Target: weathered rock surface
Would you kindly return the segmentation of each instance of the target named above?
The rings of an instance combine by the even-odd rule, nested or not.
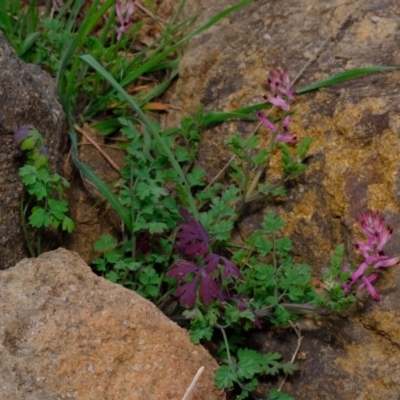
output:
[[[201,400],[222,399],[226,397],[214,387],[213,376],[217,363],[204,348],[190,343],[187,332],[168,319],[153,305],[135,293],[94,275],[78,255],[63,249],[41,254],[37,259],[25,259],[14,267],[0,273],[0,398],[18,400],[92,399],[117,400],[173,400],[180,400],[199,368],[204,365],[205,369],[190,398]]]
[[[295,111],[291,127],[298,137],[312,136],[314,140],[308,161],[310,167],[304,175],[288,184],[288,197],[282,201],[269,200],[250,207],[238,228],[244,237],[259,226],[262,214],[273,209],[286,220],[285,232],[293,239],[296,259],[313,265],[316,275],[327,263],[333,247],[340,242],[346,243],[348,256],[357,263],[351,240],[356,215],[364,208],[379,209],[385,213],[387,222],[394,228],[395,234],[386,249],[389,255],[399,254],[400,242],[400,155],[400,71],[368,76],[297,97],[292,107]],[[329,2],[285,0],[281,1],[256,2],[237,12],[190,42],[181,64],[180,75],[172,102],[179,111],[170,116],[170,125],[177,123],[182,115],[194,112],[200,102],[207,110],[228,111],[260,102],[268,71],[277,59],[286,63],[293,77],[297,76],[327,38],[332,35],[317,54],[316,58],[305,70],[296,84],[297,88],[352,68],[375,65],[399,65],[400,3],[394,0],[360,2],[347,20],[343,22],[355,3],[338,0]],[[399,391],[399,333],[400,273],[394,268],[379,281],[378,290],[383,298],[380,307],[367,298],[364,306],[344,317],[321,320],[317,326],[309,322],[303,326],[305,339],[302,348],[306,356],[300,364],[301,370],[285,388],[297,399],[397,399]],[[237,130],[248,136],[256,124],[240,121],[212,128],[204,133],[198,162],[206,169],[211,180],[231,157],[223,142]],[[267,344],[266,349],[284,352],[289,360],[296,345],[294,333],[273,341],[263,333],[258,340]],[[215,2],[204,0],[189,3],[186,16],[204,8],[208,9],[199,23],[227,6],[235,4],[234,0]],[[270,133],[260,130],[261,143],[267,143]],[[277,171],[278,160],[271,170]]]
[[[400,12],[399,3],[394,1],[375,2],[359,5],[347,22],[340,28],[342,21],[354,4],[338,1],[328,3],[288,0],[281,2],[257,2],[233,14],[217,26],[193,39],[183,58],[173,103],[180,112],[171,114],[170,125],[178,122],[181,115],[194,112],[200,102],[208,110],[227,111],[261,102],[262,86],[273,63],[280,58],[285,62],[294,78],[330,33],[336,33],[321,50],[318,58],[302,73],[297,88],[351,68],[373,65],[400,65],[400,54],[395,50],[399,37],[399,19],[392,17]],[[308,172],[288,186],[288,197],[283,204],[266,203],[260,207],[277,209],[287,222],[286,231],[294,240],[300,258],[316,266],[324,266],[333,245],[349,237],[357,213],[366,207],[383,210],[396,230],[400,232],[400,226],[395,217],[398,212],[398,166],[400,143],[398,137],[400,100],[400,72],[375,74],[298,97],[292,107],[295,111],[291,127],[300,139],[306,136],[314,137]],[[248,135],[256,125],[242,121],[215,127],[205,132],[198,162],[207,170],[209,178],[214,177],[231,157],[223,142],[236,130]],[[208,5],[207,12],[202,21],[217,11],[236,2],[232,0],[217,5],[203,0],[192,4],[186,9],[188,15]],[[253,221],[250,215],[241,227],[244,233],[250,232],[259,221],[258,215]],[[260,136],[263,144],[268,143],[269,133],[261,129]]]
[[[55,83],[51,77],[39,67],[22,62],[17,56],[0,30],[0,148],[0,164],[2,172],[0,176],[0,262],[3,268],[13,265],[28,254],[22,232],[19,211],[22,186],[18,171],[24,162],[21,151],[12,140],[13,133],[22,125],[32,125],[41,132],[50,151],[51,166],[58,169],[61,159],[60,149],[62,136],[65,131],[65,116],[55,94]]]

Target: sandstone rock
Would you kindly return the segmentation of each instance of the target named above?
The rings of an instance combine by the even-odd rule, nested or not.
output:
[[[203,347],[191,344],[187,332],[168,319],[153,305],[135,293],[94,275],[89,268],[76,254],[63,249],[43,254],[36,259],[25,259],[13,268],[0,272],[0,356],[2,361],[0,368],[0,398],[18,400],[52,400],[56,399],[105,400],[157,400],[180,400],[199,368],[204,365],[205,369],[190,398],[201,400],[222,399],[226,396],[214,387],[213,376],[217,363]]]
[[[356,215],[364,208],[381,209],[396,233],[387,247],[388,255],[398,255],[400,246],[399,180],[400,128],[400,71],[368,76],[297,97],[293,107],[292,129],[300,139],[306,136],[314,137],[307,173],[287,185],[288,197],[282,201],[269,200],[250,206],[238,227],[243,237],[259,227],[261,215],[273,209],[286,220],[285,233],[293,239],[296,260],[312,265],[317,276],[328,260],[334,246],[342,241],[352,262],[358,263],[351,240]],[[313,62],[304,70],[295,89],[352,68],[374,65],[399,65],[400,3],[394,0],[360,2],[347,20],[343,21],[355,4],[338,0],[327,2],[284,0],[277,2],[256,2],[237,12],[191,41],[181,62],[180,75],[172,101],[178,111],[170,115],[170,125],[178,123],[181,116],[187,113],[193,114],[199,103],[203,103],[206,110],[227,111],[262,102],[261,96],[268,71],[276,60],[284,61],[294,77],[298,75],[326,38],[332,34]],[[399,273],[395,266],[377,285],[383,299],[380,306],[365,297],[365,305],[343,317],[304,323],[304,343],[302,349],[306,355],[299,372],[285,388],[297,399],[398,399],[399,319]],[[248,136],[255,126],[252,122],[238,121],[211,128],[203,134],[198,162],[205,168],[210,181],[231,157],[223,142],[237,130]],[[296,345],[294,334],[278,337],[266,336],[264,331],[258,338],[266,350],[282,351],[288,361]],[[205,7],[208,12],[201,22],[221,8],[235,4],[234,0],[226,0],[217,5],[213,1],[201,0],[188,4],[186,16]],[[261,144],[267,143],[270,133],[260,130]],[[279,168],[279,159],[272,166],[273,172]]]
[[[23,165],[23,160],[20,156],[21,152],[12,140],[12,135],[21,125],[32,125],[41,132],[50,151],[51,166],[58,170],[61,159],[60,150],[62,136],[65,132],[65,117],[55,94],[55,83],[50,76],[39,67],[22,62],[16,55],[0,30],[0,145],[1,149],[0,158],[1,173],[0,178],[1,193],[0,198],[0,262],[4,268],[13,265],[23,257],[28,255],[21,227],[19,210],[22,191],[22,184],[17,170]]]

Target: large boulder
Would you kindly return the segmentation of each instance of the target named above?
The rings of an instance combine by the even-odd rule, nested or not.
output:
[[[359,7],[345,20],[354,4],[342,4],[339,0],[327,3],[286,0],[277,2],[254,3],[234,13],[211,29],[192,39],[181,62],[180,73],[175,92],[171,100],[176,111],[170,114],[169,125],[175,125],[185,113],[193,114],[200,103],[204,104],[206,110],[228,111],[262,102],[267,75],[275,61],[281,60],[287,65],[292,77],[296,77],[328,36],[333,34],[330,40],[319,51],[315,61],[304,70],[294,88],[300,87],[351,68],[373,65],[400,65],[400,55],[397,51],[399,20],[392,16],[400,11],[400,5],[394,0],[372,5],[357,3]],[[264,211],[273,208],[286,219],[286,233],[291,235],[300,258],[318,268],[324,266],[334,245],[344,240],[352,249],[350,237],[355,218],[359,211],[367,207],[384,211],[395,231],[400,232],[400,219],[396,218],[399,198],[398,177],[400,87],[400,71],[384,74],[375,74],[298,97],[292,107],[295,112],[292,118],[291,130],[296,131],[298,137],[312,136],[314,140],[308,161],[309,169],[302,177],[288,184],[288,198],[282,203],[269,201],[256,206]],[[206,170],[209,179],[213,178],[229,160],[231,155],[223,142],[236,131],[249,135],[256,124],[240,121],[214,127],[204,132],[198,161]],[[191,3],[186,9],[187,15],[206,7],[206,11],[200,23],[222,8],[235,4],[235,0],[226,0],[217,5],[213,2],[204,0]],[[248,215],[240,226],[245,234],[251,232],[259,222],[259,217]],[[271,133],[260,129],[261,144],[267,145]]]
[[[224,399],[225,394],[215,388],[213,378],[217,363],[203,347],[191,343],[187,332],[163,315],[154,305],[133,292],[95,275],[77,254],[62,249],[43,254],[36,259],[24,259],[14,267],[0,273],[0,398],[18,400],[88,399],[137,400],[147,399],[158,400],[180,400],[201,366],[205,368],[189,399],[205,400]]]
[[[60,167],[61,157],[60,150],[62,138],[66,131],[65,116],[57,99],[55,82],[50,75],[37,66],[24,63],[19,59],[1,31],[0,32],[0,164],[2,173],[0,175],[0,267],[5,268],[13,265],[28,254],[21,226],[20,211],[20,200],[23,190],[21,179],[18,174],[18,170],[24,163],[21,151],[12,140],[13,133],[22,125],[31,125],[41,132],[50,151],[50,160],[52,168],[56,170]],[[47,238],[46,244],[51,245],[53,239]]]
[[[332,249],[340,242],[345,243],[347,255],[355,265],[358,261],[352,242],[355,219],[360,210],[367,208],[382,210],[395,233],[385,250],[388,255],[399,255],[400,241],[400,157],[400,71],[370,75],[298,97],[293,105],[292,129],[300,139],[306,136],[314,137],[308,161],[309,167],[304,175],[288,183],[286,199],[278,201],[269,199],[249,207],[237,228],[243,238],[259,226],[262,214],[273,210],[286,220],[285,233],[293,239],[296,260],[312,265],[317,276],[328,263]],[[169,123],[174,126],[185,113],[193,114],[199,103],[203,103],[206,110],[229,111],[261,102],[267,75],[276,60],[286,63],[292,77],[300,76],[295,89],[352,68],[375,65],[400,65],[398,46],[400,35],[400,2],[393,0],[349,3],[338,0],[323,2],[308,0],[284,0],[279,1],[255,2],[237,12],[191,41],[182,60],[179,78],[171,101],[176,111],[170,115]],[[319,320],[315,323],[306,319],[302,326],[304,337],[299,373],[294,376],[284,388],[297,399],[378,398],[397,399],[399,383],[399,331],[400,273],[395,268],[377,282],[382,299],[380,306],[367,297],[346,316]],[[204,167],[210,180],[222,169],[231,156],[223,142],[236,131],[248,136],[255,126],[253,122],[237,121],[207,129],[202,138],[198,163]],[[262,333],[254,339],[265,350],[281,351],[289,361],[296,346],[296,336],[291,333],[273,338]],[[201,0],[187,4],[186,15],[205,9],[200,23],[227,6],[235,4],[236,0],[225,0],[217,3],[207,0]],[[270,133],[260,129],[261,144],[267,144]],[[272,172],[279,168],[279,160],[275,161]]]

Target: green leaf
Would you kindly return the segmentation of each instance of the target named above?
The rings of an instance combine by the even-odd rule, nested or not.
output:
[[[287,255],[292,249],[292,242],[290,238],[284,237],[276,240],[276,250],[283,255]]]
[[[262,236],[258,236],[255,240],[254,244],[258,252],[261,256],[265,256],[270,253],[273,247],[273,243],[268,239]]]
[[[119,279],[119,278],[118,274],[114,271],[109,271],[105,276],[108,280],[114,283],[117,283]]]
[[[62,230],[69,232],[67,233],[72,233],[72,232],[75,228],[75,227],[74,223],[72,219],[66,216],[65,216],[62,222]]]
[[[231,370],[228,366],[221,366],[216,370],[215,375],[215,383],[217,388],[220,389],[226,388],[227,389],[231,389],[238,378],[235,372]]]
[[[178,162],[184,162],[190,160],[192,156],[189,152],[189,151],[184,148],[180,146],[178,146],[175,150],[175,156]]]
[[[290,363],[281,363],[280,366],[283,372],[283,373],[291,375],[295,374],[293,373],[298,370],[298,366],[296,364]]]
[[[154,269],[153,267],[145,267],[142,271],[139,277],[139,281],[144,285],[157,285],[161,282],[161,278]]]
[[[196,167],[189,173],[186,176],[188,182],[191,187],[198,186],[204,186],[205,182],[204,183],[205,177],[205,172],[204,168]]]
[[[203,320],[199,321],[193,321],[189,331],[192,343],[198,344],[202,338],[203,339],[211,340],[213,332],[213,331],[212,327],[210,327],[207,321]]]
[[[303,159],[305,158],[313,141],[313,138],[311,137],[307,137],[303,139],[298,144],[296,148],[296,151],[300,158]]]
[[[221,241],[225,240],[229,240],[231,236],[231,232],[233,228],[233,222],[229,220],[222,220],[214,225],[209,231],[209,233],[214,235],[216,240],[220,240]]]
[[[113,251],[107,251],[104,255],[104,257],[109,264],[113,265],[114,269],[119,270],[126,270],[127,268],[127,266],[125,262],[121,260],[120,261],[121,255]]]
[[[221,197],[224,202],[228,204],[234,202],[236,202],[238,200],[240,195],[240,191],[238,187],[234,185],[229,185],[229,187],[221,193]],[[231,213],[230,211],[229,215],[233,215],[232,211]]]
[[[253,379],[245,384],[242,383],[241,385],[242,393],[237,396],[236,399],[237,400],[243,400],[248,398],[251,393],[251,392],[255,391],[258,385],[258,380],[255,378],[253,378]]]
[[[372,66],[368,67],[358,68],[336,74],[326,79],[319,81],[315,83],[296,90],[296,94],[301,94],[305,93],[324,87],[343,82],[357,78],[366,75],[378,72],[391,71],[400,70],[400,67],[394,66]]]
[[[204,317],[208,322],[209,325],[213,327],[216,325],[220,316],[220,313],[218,309],[216,308],[211,307],[207,307]]]
[[[282,229],[284,225],[284,220],[279,217],[275,217],[275,214],[272,212],[270,212],[264,216],[264,219],[262,224],[261,225],[265,233],[275,233],[281,229]]]
[[[258,167],[267,162],[270,153],[268,150],[264,149],[263,149],[259,151],[256,156],[252,157],[252,161],[254,165],[254,166]]]
[[[19,171],[19,174],[21,177],[24,185],[27,186],[35,184],[35,183],[37,179],[37,170],[35,166],[31,165],[26,165],[22,167],[21,167]]]
[[[276,270],[273,266],[274,265],[267,265],[259,263],[258,264],[254,265],[255,275],[256,280],[257,278],[257,283],[264,284],[266,288],[275,286],[276,282],[276,276],[275,278]]]
[[[68,212],[68,205],[66,201],[64,200],[60,200],[50,199],[48,200],[49,212],[52,216],[54,218],[59,221],[63,220],[65,216],[65,213]]]
[[[237,371],[237,375],[238,379],[253,379],[254,375],[263,372],[262,362],[263,364],[263,358],[262,354],[250,349],[239,349],[237,354],[238,356]]]
[[[28,136],[21,144],[21,149],[24,150],[31,150],[35,147],[37,139],[37,137],[32,136]]]
[[[31,215],[29,217],[29,222],[32,226],[36,228],[47,227],[51,225],[52,221],[49,215],[44,208],[39,206],[34,206],[36,207],[33,207]]]
[[[117,245],[114,238],[110,235],[102,235],[100,239],[94,243],[94,246],[93,246],[96,251],[103,252],[109,251],[114,249],[118,246]]]
[[[294,398],[286,394],[275,389],[271,389],[269,392],[267,400],[295,400]]]
[[[290,149],[289,148],[286,144],[282,143],[280,143],[280,145],[282,153],[281,160],[282,158],[282,167],[286,175],[297,175],[306,170],[307,166],[294,158],[290,153]]]
[[[163,222],[149,222],[147,225],[149,232],[152,235],[156,233],[162,233],[168,229],[168,226]]]
[[[27,36],[22,44],[20,49],[18,53],[18,56],[21,58],[29,51],[36,41],[40,35],[40,32],[35,32],[31,33]]]

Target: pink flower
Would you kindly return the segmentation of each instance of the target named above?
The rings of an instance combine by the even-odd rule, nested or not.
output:
[[[290,110],[290,106],[289,105],[282,97],[277,94],[272,95],[264,95],[263,98],[268,102],[280,108],[285,111],[289,111]]]
[[[385,222],[383,213],[376,211],[366,210],[357,215],[357,224],[367,238],[355,238],[354,243],[356,248],[364,258],[364,260],[357,269],[352,274],[349,282],[343,285],[343,290],[348,294],[350,294],[352,286],[360,283],[356,290],[366,289],[370,292],[372,297],[375,301],[379,301],[379,296],[372,284],[378,277],[377,269],[393,266],[400,262],[400,257],[389,257],[384,255],[383,248],[392,235],[393,231]],[[347,266],[342,269],[348,270]]]
[[[371,296],[374,300],[378,302],[380,301],[380,297],[375,288],[373,287],[372,282],[378,277],[378,273],[374,273],[365,278],[364,276],[361,278],[362,282],[358,287],[357,290],[361,290],[365,288],[367,288],[371,295]]]
[[[117,33],[117,42],[121,39],[123,33],[124,33],[132,26],[131,17],[133,15],[135,8],[135,0],[116,0],[116,11],[118,22],[121,25],[116,29]]]
[[[272,91],[276,93],[278,92],[285,96],[290,100],[294,100],[295,96],[291,88],[291,84],[288,70],[283,64],[277,63],[274,67],[269,73],[267,81]]]
[[[290,133],[288,132],[288,128],[290,121],[290,116],[286,116],[282,124],[281,130],[277,136],[276,139],[277,141],[289,143],[297,143],[297,138],[295,134],[294,133]],[[277,127],[266,117],[264,113],[258,111],[257,115],[258,119],[269,129],[273,132],[275,133],[277,131]]]
[[[269,73],[267,80],[267,85],[270,92],[269,94],[262,96],[266,101],[280,108],[285,111],[290,111],[290,106],[288,100],[292,101],[295,97],[294,92],[292,91],[290,79],[288,69],[283,65],[279,63],[276,63]]]

